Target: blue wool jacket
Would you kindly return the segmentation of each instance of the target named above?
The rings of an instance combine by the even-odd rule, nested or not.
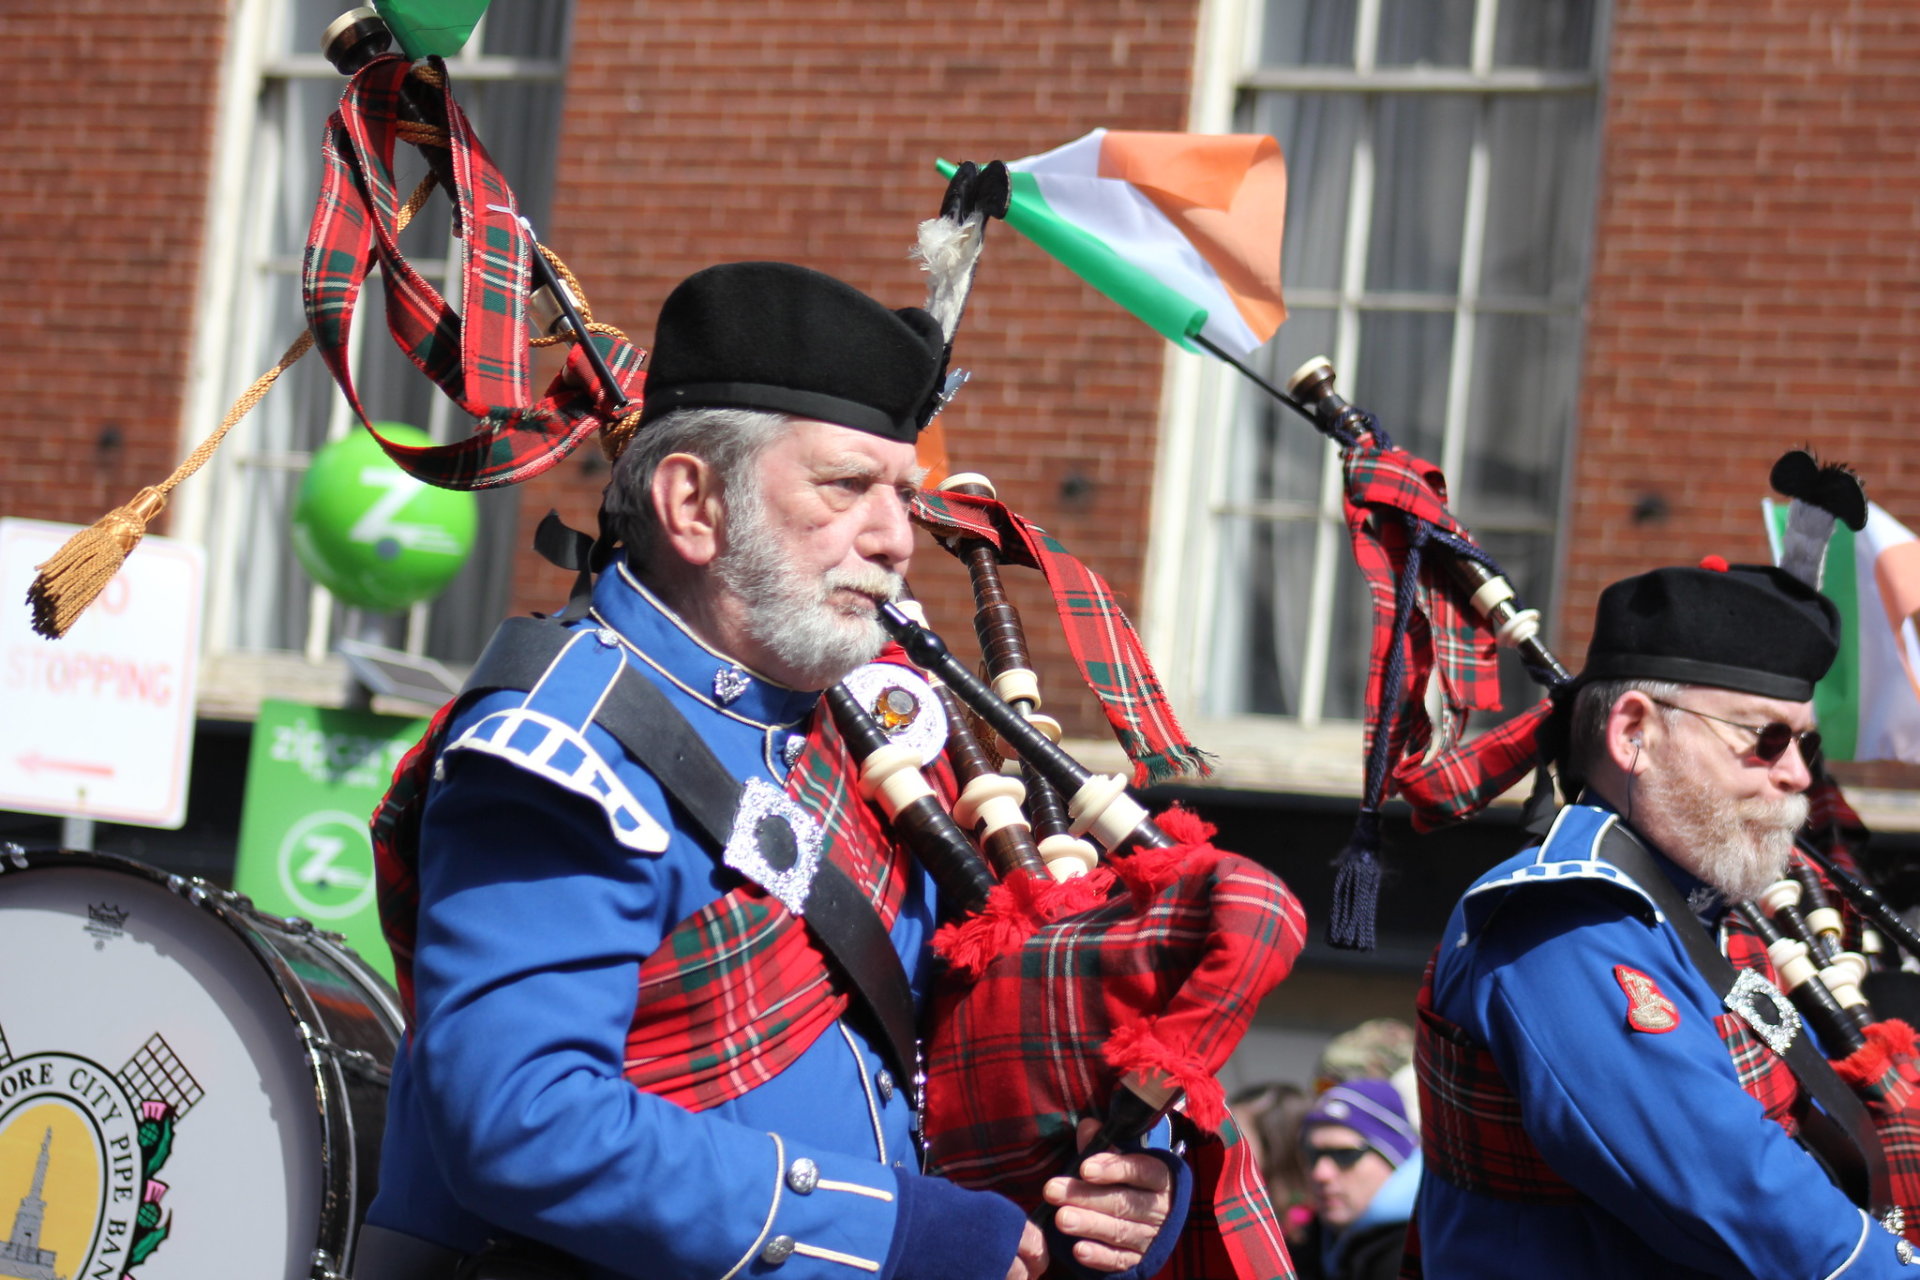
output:
[[[844,1018],[778,1077],[700,1115],[636,1089],[622,1077],[624,1039],[635,1006],[638,966],[672,927],[733,884],[649,777],[590,716],[621,663],[653,680],[739,779],[784,780],[786,743],[804,731],[818,698],[739,671],[735,696],[716,697],[716,672],[735,669],[617,566],[596,584],[593,616],[531,694],[493,693],[464,708],[452,725],[423,816],[415,1023],[395,1060],[379,1187],[368,1221],[467,1252],[504,1233],[552,1244],[588,1262],[595,1277],[707,1280],[778,1272],[783,1280],[999,1280],[1011,1260],[1024,1218],[1011,1201],[920,1175],[907,1098],[860,1027]],[[919,873],[891,937],[918,996],[928,978],[933,892]]]
[[[1741,1086],[1714,1020],[1726,1008],[1688,959],[1677,932],[1643,892],[1600,854],[1600,839],[1616,814],[1584,803],[1563,809],[1544,844],[1512,857],[1478,879],[1452,913],[1434,962],[1433,1009],[1489,1050],[1518,1102],[1525,1131],[1550,1166],[1587,1198],[1570,1205],[1523,1203],[1467,1191],[1429,1170],[1421,1188],[1417,1218],[1424,1272],[1429,1277],[1535,1278],[1751,1276],[1780,1280],[1911,1275],[1897,1255],[1899,1241],[1857,1209]],[[1677,1008],[1678,1022],[1664,1031],[1635,1030],[1617,965],[1644,973]],[[1699,884],[1666,858],[1655,857],[1684,894]]]

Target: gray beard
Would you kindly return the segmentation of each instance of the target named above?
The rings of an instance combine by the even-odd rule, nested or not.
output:
[[[745,634],[800,676],[804,689],[825,689],[877,656],[887,639],[877,617],[846,613],[831,603],[832,592],[845,587],[884,601],[898,598],[904,586],[900,575],[874,566],[859,570],[833,569],[815,578],[799,567],[772,530],[764,503],[756,491],[737,496],[728,494],[725,550],[713,564],[719,582],[742,602]]]
[[[1736,799],[1726,796],[1705,777],[1703,771],[1688,762],[1677,768],[1652,770],[1637,780],[1638,802],[1645,809],[1659,808],[1666,823],[1662,851],[1732,902],[1756,897],[1786,873],[1796,834],[1806,821],[1809,805],[1803,793],[1770,800],[1759,797]]]

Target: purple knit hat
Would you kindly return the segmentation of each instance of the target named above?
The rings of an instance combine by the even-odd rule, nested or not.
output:
[[[1408,1120],[1399,1091],[1389,1081],[1378,1079],[1355,1079],[1330,1087],[1318,1097],[1300,1122],[1303,1136],[1318,1125],[1341,1125],[1353,1130],[1397,1169],[1419,1146],[1419,1135]]]

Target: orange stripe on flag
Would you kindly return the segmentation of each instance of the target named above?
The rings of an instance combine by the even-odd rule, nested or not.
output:
[[[1184,233],[1219,276],[1242,317],[1264,343],[1287,317],[1279,278],[1288,178],[1276,140],[1266,135],[1207,135],[1109,130],[1104,136],[1099,165],[1100,176],[1127,181],[1142,193]]]

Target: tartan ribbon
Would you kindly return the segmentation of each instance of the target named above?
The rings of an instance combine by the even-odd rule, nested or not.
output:
[[[738,1097],[786,1069],[848,1009],[851,991],[803,923],[757,885],[742,883],[678,924],[640,964],[634,1017],[626,1039],[622,1072],[638,1087],[698,1112]],[[885,833],[879,813],[858,798],[855,765],[823,701],[810,726],[806,747],[788,775],[785,791],[822,825],[825,854],[866,894],[888,929],[898,916],[908,890],[907,856]],[[398,764],[392,785],[372,817],[381,925],[396,962],[396,982],[410,1023],[413,1009],[413,962],[419,910],[419,831],[429,781],[457,699],[437,712],[424,737]],[[934,785],[951,797],[951,773],[931,770]]]
[[[515,197],[454,99],[440,59],[430,59],[438,84],[407,84],[413,66],[397,53],[376,58],[352,77],[325,131],[321,191],[311,220],[303,267],[303,300],[314,343],[357,416],[398,466],[423,482],[454,489],[481,489],[518,483],[547,470],[614,417],[607,396],[578,345],[539,402],[532,401],[527,306],[535,247],[520,221]],[[377,261],[381,269],[389,333],[404,354],[478,423],[474,434],[448,445],[408,446],[379,437],[353,386],[348,357],[352,318],[367,274]],[[409,262],[399,247],[398,200],[393,170],[402,93],[432,92],[445,117],[455,220],[464,240],[458,311]],[[643,378],[641,353],[616,335],[592,334],[593,340],[636,410]]]
[[[921,493],[914,498],[910,515],[956,553],[955,539],[981,539],[996,548],[1007,562],[1040,570],[1049,585],[1071,653],[1088,688],[1094,693],[1122,749],[1134,765],[1133,786],[1164,782],[1186,775],[1205,776],[1212,771],[1208,755],[1188,742],[1140,640],[1104,581],[1047,532],[994,499],[979,496]]]
[[[1471,710],[1500,708],[1494,639],[1467,608],[1430,549],[1497,568],[1447,510],[1445,480],[1438,468],[1392,445],[1376,430],[1356,437],[1343,450],[1345,516],[1355,557],[1370,594],[1373,626],[1366,694],[1365,781],[1353,835],[1337,861],[1327,940],[1337,948],[1372,949],[1379,878],[1380,806],[1403,768],[1423,808],[1421,820],[1436,826],[1484,806],[1526,771],[1519,758],[1546,716],[1534,716],[1499,739],[1457,751]]]
[[[1196,1180],[1193,1209],[1170,1273],[1180,1277],[1285,1277],[1293,1274],[1277,1222],[1245,1143],[1228,1122],[1215,1073],[1238,1043],[1261,997],[1285,976],[1305,942],[1301,904],[1269,870],[1211,845],[1212,828],[1175,810],[1157,820],[1181,845],[1113,859],[1123,891],[1079,912],[1040,925],[974,975],[950,965],[939,976],[926,1048],[928,1078],[926,1124],[930,1170],[970,1187],[990,1187],[1035,1210],[1045,1181],[1073,1163],[1075,1125],[1086,1115],[1104,1115],[1119,1076],[1131,1069],[1170,1066],[1193,1086],[1180,1125]]]

